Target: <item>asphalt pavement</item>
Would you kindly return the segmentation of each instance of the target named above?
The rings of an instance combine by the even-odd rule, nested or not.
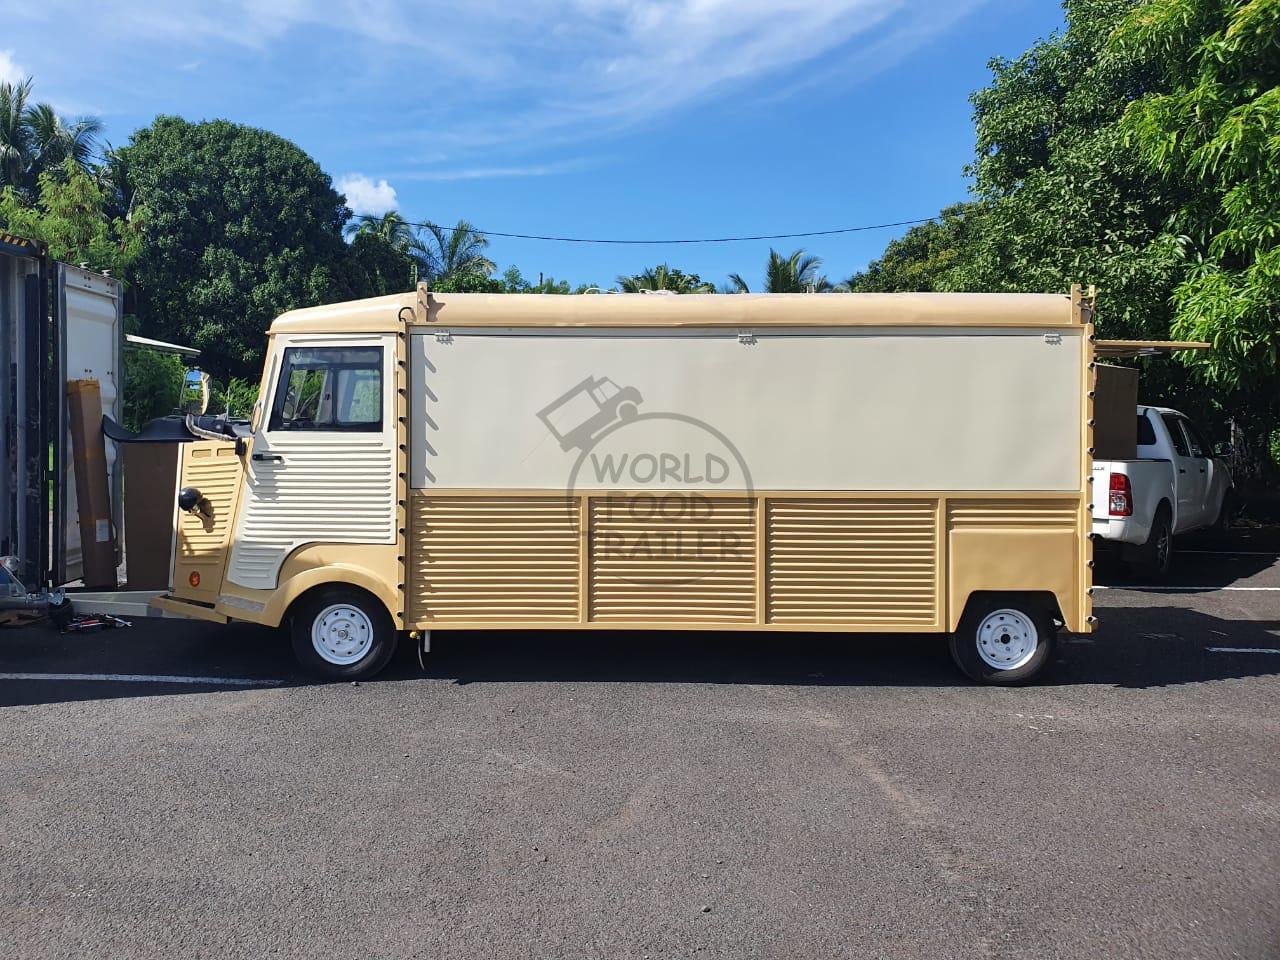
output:
[[[1275,544],[1240,537],[1228,552],[1183,553],[1171,583],[1153,586],[1100,570],[1097,633],[1064,641],[1045,681],[1019,690],[973,687],[953,669],[941,638],[605,633],[437,633],[424,667],[404,648],[383,678],[359,684],[314,684],[298,674],[284,637],[264,628],[139,619],[131,629],[78,637],[35,627],[0,632],[0,957],[613,958],[669,957],[1280,958],[1280,560]]]

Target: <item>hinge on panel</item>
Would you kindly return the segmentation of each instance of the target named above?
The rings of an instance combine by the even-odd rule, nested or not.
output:
[[[744,329],[740,329],[737,334],[737,339],[740,344],[750,345],[756,343],[757,339],[753,331]]]
[[[438,343],[448,343],[452,342],[453,336],[450,330],[444,329],[435,329],[435,338]]]
[[[1049,331],[1044,334],[1044,341],[1048,344],[1060,344],[1062,341],[1061,333],[1057,331]]]

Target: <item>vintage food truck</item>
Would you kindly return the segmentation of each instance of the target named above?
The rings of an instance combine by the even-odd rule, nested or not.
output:
[[[950,634],[953,657],[969,678],[994,684],[1028,680],[1050,660],[1056,632],[1091,630],[1090,476],[1095,366],[1092,298],[1081,295],[875,294],[819,295],[499,295],[434,293],[423,287],[413,293],[291,311],[272,323],[259,398],[249,423],[199,417],[187,421],[198,438],[182,447],[171,589],[153,603],[168,614],[289,626],[300,661],[329,677],[366,677],[382,668],[405,632],[426,640],[435,629],[588,629]]]

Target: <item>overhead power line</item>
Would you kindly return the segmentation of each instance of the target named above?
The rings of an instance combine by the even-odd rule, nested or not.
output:
[[[845,234],[895,227],[923,224],[937,220],[937,216],[886,223],[822,230],[766,235],[722,237],[710,238],[640,239],[582,238],[546,235],[538,235],[469,228],[473,232],[484,236],[555,242],[586,244],[639,245],[693,244],[716,244],[737,242],[804,238]],[[408,225],[418,227],[434,226],[447,231],[456,231],[458,227],[432,223],[405,221]]]

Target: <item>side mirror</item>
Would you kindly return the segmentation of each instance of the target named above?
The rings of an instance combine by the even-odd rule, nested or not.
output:
[[[1232,446],[1229,442],[1221,441],[1213,445],[1212,450],[1212,454],[1215,458],[1226,459],[1230,458],[1232,451]]]
[[[211,392],[211,382],[209,374],[202,371],[197,368],[187,369],[184,376],[180,403],[180,407],[183,413],[198,415],[205,413],[209,405]]]
[[[188,513],[198,513],[204,517],[212,516],[212,508],[210,503],[197,488],[188,486],[181,489],[178,495],[178,505],[181,510]]]

